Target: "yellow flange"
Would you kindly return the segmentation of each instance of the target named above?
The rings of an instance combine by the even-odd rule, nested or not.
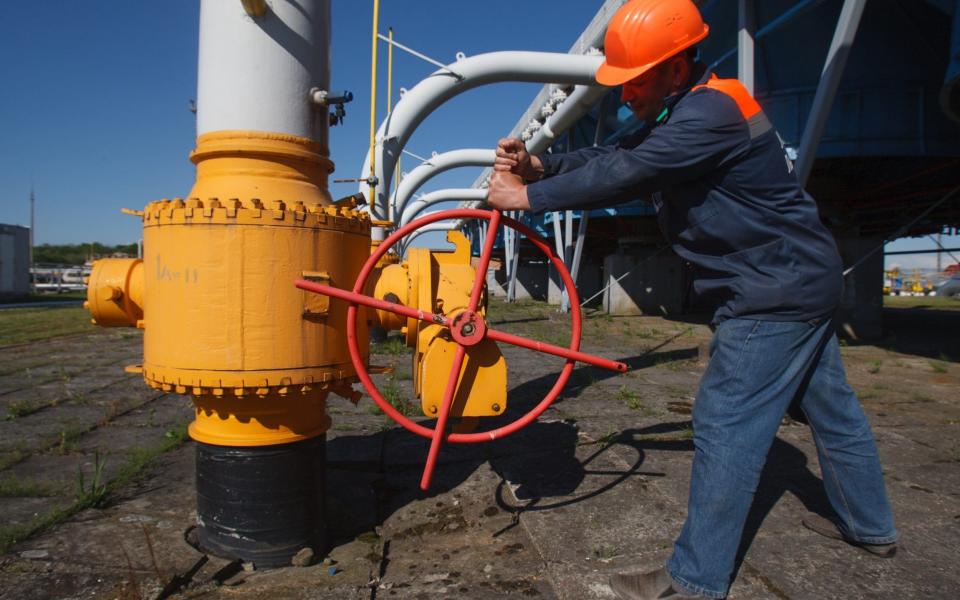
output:
[[[244,397],[208,394],[193,397],[195,408],[195,421],[189,426],[189,434],[194,439],[209,444],[239,447],[271,445],[290,443],[320,435],[330,427],[330,420],[325,411],[327,392],[320,390],[310,390],[305,393],[280,395],[276,389],[268,389],[264,395],[248,394]]]

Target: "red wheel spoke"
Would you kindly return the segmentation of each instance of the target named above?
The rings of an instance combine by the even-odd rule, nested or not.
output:
[[[490,339],[549,354],[618,372],[627,372],[628,366],[624,363],[615,361],[562,347],[518,336],[495,330],[487,329],[486,336]]]
[[[476,311],[478,307],[480,296],[486,281],[487,270],[491,259],[493,247],[499,227],[502,214],[500,210],[493,210],[490,219],[485,238],[484,246],[480,255],[479,261],[476,272],[476,278],[471,293],[468,307],[470,311]]]
[[[426,461],[420,484],[420,488],[424,491],[428,490],[444,435],[450,407],[456,392],[466,351],[464,346],[458,344],[439,411],[437,422],[433,430],[430,448]]]
[[[395,313],[406,317],[447,326],[449,321],[447,317],[426,311],[414,309],[398,304],[381,300],[368,296],[333,287],[315,283],[300,279],[295,281],[296,287],[312,292],[322,294],[354,303]]]

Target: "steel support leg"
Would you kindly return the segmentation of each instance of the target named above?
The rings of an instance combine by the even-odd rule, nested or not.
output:
[[[574,283],[577,284],[582,257],[582,252],[585,240],[588,218],[589,214],[588,211],[582,211],[580,221],[578,227],[577,237],[572,259],[571,277]],[[566,288],[563,293],[561,304],[561,312],[569,312],[570,308],[570,303],[568,294]]]
[[[738,0],[738,78],[752,96],[755,91],[755,46],[754,42],[755,28],[755,17],[754,0]]]
[[[801,185],[805,186],[810,176],[820,140],[825,129],[853,42],[859,26],[866,0],[845,0],[835,30],[812,106],[803,134],[799,149],[799,157],[797,163],[797,175]]]

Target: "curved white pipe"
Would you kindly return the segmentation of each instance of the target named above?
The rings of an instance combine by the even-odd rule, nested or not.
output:
[[[424,209],[428,206],[441,202],[458,200],[465,201],[484,201],[487,195],[487,189],[483,188],[449,188],[430,192],[419,197],[404,208],[399,224],[400,228],[410,222]]]
[[[544,152],[561,135],[590,110],[593,105],[601,99],[611,88],[600,86],[587,86],[581,85],[576,87],[570,95],[543,124],[526,144],[527,150],[532,154]]]
[[[519,51],[505,51],[476,55],[448,65],[459,77],[447,70],[438,70],[408,91],[395,106],[393,112],[380,126],[377,136],[378,142],[375,174],[378,181],[374,198],[368,200],[372,207],[371,215],[382,218],[387,214],[389,191],[394,169],[400,153],[412,134],[423,119],[446,100],[475,87],[495,82],[514,81],[589,85],[595,82],[594,74],[602,60],[603,56]],[[359,176],[365,178],[369,172],[369,151]]]
[[[530,140],[525,144],[529,152],[533,154],[543,152],[561,135],[579,119],[588,112],[593,105],[601,99],[611,89],[603,86],[592,86],[578,85],[565,101],[558,106],[553,114],[547,119]],[[462,219],[445,225],[451,229],[458,229],[463,227]],[[474,201],[468,201],[460,206],[472,208],[479,206],[480,202]],[[484,199],[487,192],[484,188]]]
[[[413,232],[404,238],[404,251],[408,248],[414,239],[425,233],[437,231],[450,231],[454,229],[447,223],[441,222],[439,223],[434,223],[426,226]]]
[[[393,221],[396,213],[403,214],[407,201],[421,186],[434,176],[451,169],[463,166],[492,166],[495,158],[495,151],[491,149],[458,149],[433,156],[427,161],[418,166],[407,174],[400,183],[390,205],[388,213],[389,220]]]

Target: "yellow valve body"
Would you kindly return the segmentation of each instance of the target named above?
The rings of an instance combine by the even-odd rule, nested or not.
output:
[[[472,267],[469,242],[459,231],[450,231],[446,239],[456,247],[452,252],[413,248],[409,249],[406,263],[383,266],[375,286],[374,296],[380,299],[451,316],[468,307],[470,294],[477,271]],[[421,401],[421,409],[426,416],[437,416],[451,369],[453,356],[457,345],[450,337],[447,328],[414,319],[407,319],[390,312],[377,310],[373,322],[387,329],[398,329],[404,332],[407,345],[415,348],[413,359],[414,388]],[[496,344],[488,339],[467,348],[458,391],[451,406],[450,415],[454,417],[497,416],[506,409],[507,365]],[[486,298],[484,294],[478,310],[481,314],[486,313]]]
[[[145,328],[142,373],[147,383],[158,390],[192,395],[197,412],[189,434],[199,442],[227,446],[256,446],[288,443],[320,435],[330,427],[324,404],[330,391],[348,395],[356,374],[349,357],[345,326],[347,304],[296,289],[292,282],[300,278],[351,288],[370,249],[370,219],[350,205],[334,206],[325,187],[332,168],[325,148],[305,138],[262,132],[222,131],[201,135],[191,158],[197,165],[197,178],[189,198],[152,202],[143,210],[144,260],[98,260],[91,276],[87,305],[99,325],[139,325]],[[359,347],[368,348],[366,311],[361,311]]]
[[[148,204],[144,217],[144,264],[147,304],[145,312],[144,375],[150,383],[199,388],[202,393],[224,390],[250,389],[332,382],[354,376],[347,348],[345,326],[347,304],[299,290],[292,285],[297,278],[315,279],[341,288],[351,288],[369,250],[369,227],[364,219],[346,210],[323,206],[308,210],[301,206],[257,208],[263,204],[254,200],[202,201],[195,199]]]

